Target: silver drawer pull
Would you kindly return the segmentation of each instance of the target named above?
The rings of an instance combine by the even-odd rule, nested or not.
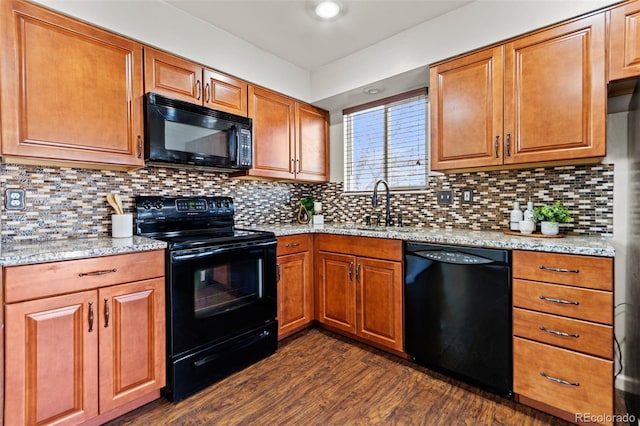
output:
[[[579,338],[579,334],[575,333],[568,333],[560,331],[545,328],[544,326],[540,326],[539,329],[548,333],[560,336],[567,337]]]
[[[548,271],[566,273],[579,273],[579,269],[568,269],[552,267],[547,267],[543,265],[539,265],[539,269]]]
[[[546,301],[555,303],[564,304],[579,305],[579,301],[570,301],[561,299],[553,298],[549,298],[542,295],[540,295],[539,298]]]
[[[570,386],[580,386],[579,382],[571,382],[551,376],[547,375],[547,374],[541,370],[540,375],[547,379],[556,383],[557,383]]]
[[[300,246],[300,243],[289,243],[284,246],[288,247],[296,247]]]
[[[112,268],[114,269],[107,270],[103,270],[85,273],[82,272],[78,274],[79,277],[92,276],[96,276],[108,274],[117,272],[117,268]]]

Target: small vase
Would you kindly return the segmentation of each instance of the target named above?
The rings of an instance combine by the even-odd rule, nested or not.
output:
[[[542,221],[541,224],[541,233],[545,235],[557,235],[559,232],[559,224],[556,222]]]

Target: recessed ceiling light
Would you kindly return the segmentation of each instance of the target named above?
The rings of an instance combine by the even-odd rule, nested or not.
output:
[[[341,9],[340,5],[334,1],[326,0],[327,1],[322,1],[316,5],[315,10],[316,15],[321,18],[326,19],[331,19],[335,17],[340,13]]]
[[[369,86],[371,87],[364,88],[363,91],[365,94],[372,95],[378,94],[384,91],[384,88],[375,86]]]

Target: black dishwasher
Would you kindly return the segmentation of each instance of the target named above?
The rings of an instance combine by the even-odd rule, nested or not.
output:
[[[498,394],[512,398],[512,337],[511,304],[511,251],[504,250],[405,242],[405,350],[415,362]]]

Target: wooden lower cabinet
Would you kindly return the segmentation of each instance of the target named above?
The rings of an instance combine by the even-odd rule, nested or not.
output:
[[[572,422],[581,423],[600,422],[612,425],[614,410],[613,259],[598,257],[513,250],[513,349],[514,389],[519,401]]]
[[[295,235],[278,238],[278,255],[277,260],[278,268],[278,337],[281,339],[311,324],[314,318],[313,302],[312,247],[312,235]]]
[[[86,291],[67,295],[5,305],[6,346],[11,349],[6,351],[5,368],[5,424],[11,425],[58,424],[78,424],[98,415],[98,346],[97,291]],[[94,317],[92,328],[89,320]]]
[[[403,351],[403,304],[402,245],[401,241],[358,237],[318,235],[316,262],[316,279],[318,295],[317,318],[320,323],[334,330],[357,336],[361,339],[377,346],[399,352]],[[383,253],[391,258],[375,258]]]
[[[123,413],[123,407],[133,408],[158,397],[165,380],[164,251],[156,251],[156,267],[150,274],[153,278],[36,299],[5,304],[5,331],[7,352],[5,358],[5,424],[12,425],[77,424],[85,422],[103,422]],[[3,270],[5,293],[13,293],[13,281],[5,278],[8,267]],[[106,270],[110,270],[113,255],[100,258]],[[137,254],[129,254],[129,260],[135,264]],[[78,260],[64,262],[72,268]],[[94,269],[85,272],[97,274]]]

